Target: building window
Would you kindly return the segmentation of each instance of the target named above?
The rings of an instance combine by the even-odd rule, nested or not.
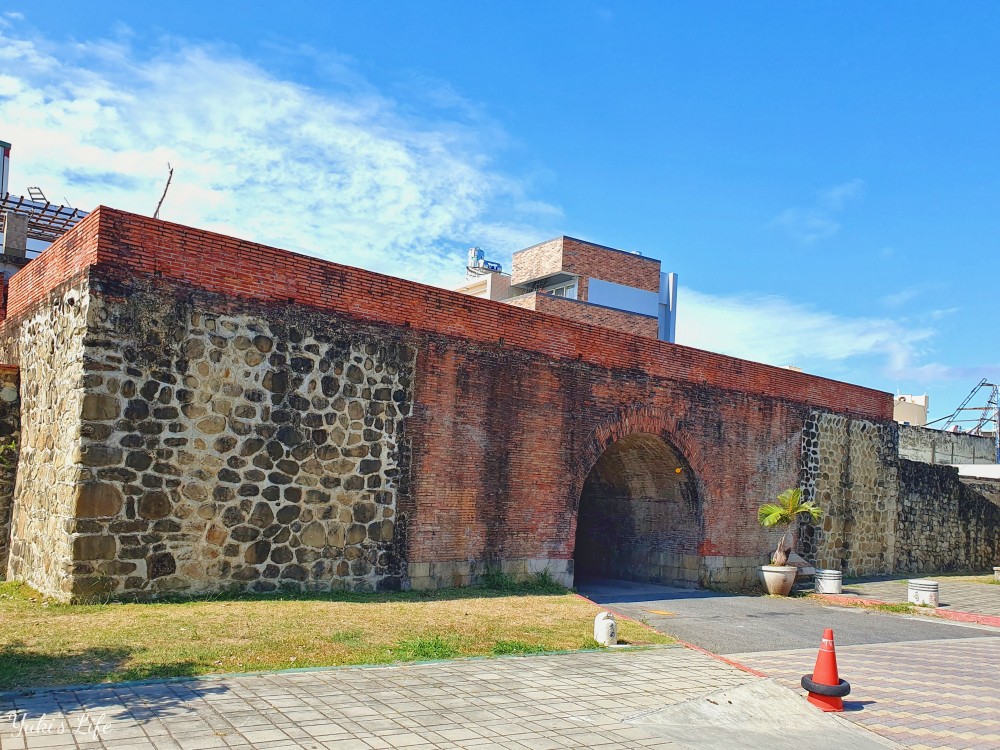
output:
[[[546,288],[542,290],[545,293],[558,297],[562,297],[572,299],[576,299],[576,285],[575,281],[570,283]]]

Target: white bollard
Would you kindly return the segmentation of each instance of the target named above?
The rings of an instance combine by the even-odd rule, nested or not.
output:
[[[939,599],[939,586],[938,582],[927,579],[913,579],[908,581],[908,601],[911,603],[925,606],[938,607]]]
[[[1000,580],[1000,567],[993,567],[994,576],[995,580]]]
[[[610,612],[605,611],[600,613],[595,617],[594,626],[594,640],[600,644],[609,647],[617,644],[617,625],[614,615]]]

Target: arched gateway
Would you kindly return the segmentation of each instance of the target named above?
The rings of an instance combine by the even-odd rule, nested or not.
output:
[[[573,555],[575,579],[613,578],[688,586],[698,585],[700,564],[698,549],[704,534],[704,520],[698,480],[685,456],[664,436],[667,426],[664,419],[651,414],[633,416],[598,438],[605,448],[593,460],[580,490]]]

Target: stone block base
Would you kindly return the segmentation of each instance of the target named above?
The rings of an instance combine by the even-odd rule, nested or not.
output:
[[[530,558],[495,561],[454,561],[432,562],[412,562],[407,566],[408,588],[415,590],[421,590],[468,586],[478,583],[486,573],[498,570],[516,580],[524,580],[534,575],[546,572],[557,582],[568,587],[573,586],[573,561],[562,559]]]

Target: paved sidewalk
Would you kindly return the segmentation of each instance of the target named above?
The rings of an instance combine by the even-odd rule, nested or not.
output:
[[[852,684],[852,694],[844,701],[849,710],[842,715],[856,723],[915,750],[934,748],[1000,748],[1000,698],[995,689],[997,676],[1000,672],[1000,637],[991,637],[872,645],[840,646],[836,647],[840,676]],[[818,648],[776,652],[759,652],[731,655],[733,659],[773,676],[788,687],[799,689],[800,677],[813,671]]]
[[[380,748],[494,748],[527,749],[605,747],[678,748],[673,743],[643,727],[622,723],[630,716],[759,679],[698,652],[678,646],[530,657],[468,660],[381,668],[348,668],[61,690],[0,696],[0,746],[4,750],[28,748],[202,749],[215,748],[322,748],[333,750]],[[16,712],[18,726],[43,731],[18,737],[8,712]]]
[[[1000,616],[1000,585],[969,581],[943,576],[939,577],[914,575],[906,577],[882,577],[875,579],[863,579],[846,583],[842,586],[844,594],[894,603],[906,602],[908,595],[907,581],[913,578],[927,578],[939,582],[939,608],[943,611],[952,611],[972,613],[993,616]]]

